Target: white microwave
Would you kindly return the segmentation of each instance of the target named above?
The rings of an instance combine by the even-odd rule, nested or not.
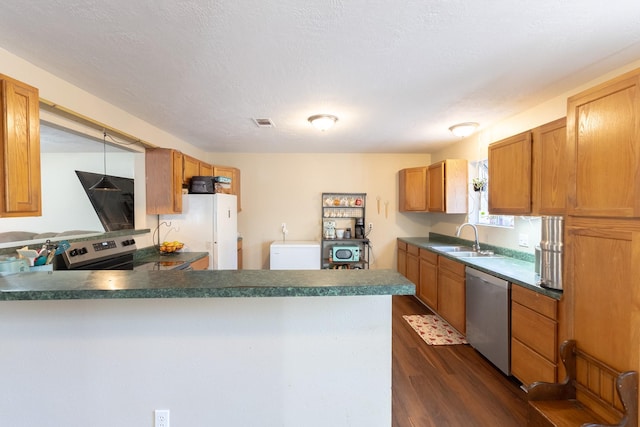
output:
[[[332,262],[358,262],[360,257],[360,247],[357,245],[334,245],[331,249],[331,254]]]

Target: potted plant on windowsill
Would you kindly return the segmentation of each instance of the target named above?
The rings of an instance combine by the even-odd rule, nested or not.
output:
[[[472,181],[472,186],[474,190],[474,191],[478,192],[486,190],[487,179],[485,178],[473,178]]]

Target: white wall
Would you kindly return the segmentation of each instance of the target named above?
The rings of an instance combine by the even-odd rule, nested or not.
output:
[[[152,427],[154,409],[170,409],[171,425],[187,427],[235,426],[332,427],[387,427],[391,425],[391,296],[245,298],[40,301],[0,301],[0,365],[4,367],[0,383],[0,422],[3,426],[128,427]]]
[[[431,162],[427,154],[265,154],[216,153],[209,156],[208,161],[219,164],[235,166],[241,168],[242,198],[242,211],[238,216],[239,230],[243,238],[244,267],[248,269],[269,268],[269,246],[273,240],[282,240],[281,223],[286,222],[288,230],[287,240],[320,240],[322,229],[321,193],[326,192],[367,192],[366,221],[375,224],[370,238],[375,258],[371,268],[384,269],[395,268],[396,237],[401,236],[427,236],[429,228],[429,215],[403,215],[398,213],[398,170]],[[378,196],[380,200],[380,213],[377,209]]]

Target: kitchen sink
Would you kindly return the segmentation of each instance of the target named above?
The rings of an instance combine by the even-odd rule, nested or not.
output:
[[[496,255],[491,251],[481,251],[477,252],[473,251],[463,251],[459,252],[453,252],[449,253],[449,255],[461,258],[482,257],[486,257],[484,258],[491,257],[501,257],[500,255]]]
[[[472,248],[471,247],[463,246],[432,246],[431,249],[447,253],[454,252],[458,253],[459,252],[472,252]]]

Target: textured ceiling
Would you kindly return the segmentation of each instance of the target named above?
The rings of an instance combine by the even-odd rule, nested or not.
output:
[[[510,0],[277,0],[83,0],[4,0],[0,6],[0,43],[1,47],[204,150],[227,152],[431,152],[456,139],[446,129],[455,122],[474,121],[486,126],[623,65],[640,58],[640,2],[636,0],[544,0],[515,2]],[[312,128],[305,119],[315,113],[330,113],[340,117],[335,129],[322,133]],[[271,118],[277,127],[264,129],[257,127],[251,118]]]

